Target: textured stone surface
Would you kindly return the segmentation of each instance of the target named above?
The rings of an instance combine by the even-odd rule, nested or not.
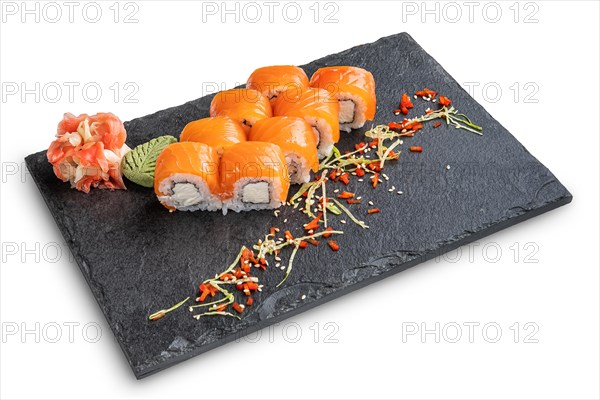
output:
[[[69,185],[55,178],[43,152],[27,156],[26,163],[33,177],[137,377],[141,378],[271,324],[313,307],[501,229],[570,202],[571,195],[552,174],[458,85],[454,79],[407,34],[399,34],[320,59],[303,67],[309,76],[319,67],[330,65],[357,65],[372,71],[376,79],[378,104],[376,123],[387,123],[403,92],[411,93],[424,87],[436,89],[451,98],[456,106],[484,128],[484,137],[445,127],[432,129],[430,124],[414,138],[405,140],[401,160],[385,168],[391,180],[375,191],[366,183],[352,182],[347,189],[361,193],[365,200],[373,200],[383,213],[363,217],[372,228],[366,231],[353,224],[336,224],[347,232],[337,238],[342,250],[334,254],[325,244],[299,253],[291,277],[278,289],[274,288],[284,274],[276,268],[260,275],[266,289],[255,297],[255,305],[247,309],[241,321],[224,317],[211,317],[196,321],[184,307],[155,323],[147,322],[148,314],[195,294],[200,281],[223,270],[236,255],[241,245],[254,243],[269,226],[281,226],[285,217],[290,221],[285,225],[297,234],[306,221],[303,215],[284,207],[278,220],[271,212],[230,213],[226,216],[216,213],[169,213],[158,203],[152,191],[129,183],[129,190],[112,192],[95,189],[88,195],[69,189]],[[127,122],[128,144],[132,147],[160,135],[177,135],[188,121],[208,116],[211,95],[203,98]],[[360,139],[360,132],[343,135],[339,148],[350,149]],[[409,153],[406,145],[422,145],[423,154]],[[367,204],[353,207],[357,214],[366,214]],[[392,185],[405,193],[401,196],[386,190]],[[423,102],[415,101],[415,110],[424,110]]]

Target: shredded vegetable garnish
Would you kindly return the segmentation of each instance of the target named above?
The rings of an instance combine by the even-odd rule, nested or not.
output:
[[[190,298],[191,297],[187,297],[187,298],[178,303],[170,308],[161,310],[154,313],[149,316],[149,320],[154,321],[158,320],[164,317],[168,313],[178,308],[187,302]]]
[[[458,129],[463,129],[474,133],[481,136],[482,134],[483,128],[475,124],[464,114],[457,111],[454,107],[448,103],[440,109],[408,121],[412,123],[412,122],[416,121],[420,123],[437,119],[441,119],[446,121],[447,125],[451,125]]]
[[[336,199],[332,199],[341,210],[349,216],[351,220],[364,229],[368,229],[369,227],[364,222],[359,220],[344,206],[338,201]]]

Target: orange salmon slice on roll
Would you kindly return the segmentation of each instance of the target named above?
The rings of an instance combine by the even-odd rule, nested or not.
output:
[[[280,147],[276,144],[256,141],[248,141],[228,147],[224,152],[220,162],[220,169],[221,187],[223,195],[223,211],[232,210],[237,212],[252,210],[274,209],[285,203],[290,185],[285,157]]]
[[[313,129],[315,136],[319,158],[324,158],[330,155],[333,149],[334,144],[338,142],[340,136],[339,129],[339,101],[334,97],[325,89],[313,88],[301,90],[291,89],[280,94],[274,103],[273,109],[275,116],[289,116],[303,118]]]
[[[154,180],[154,189],[159,201],[169,210],[192,211],[200,210],[215,211],[222,208],[222,202],[220,196],[221,189],[218,171],[219,157],[215,149],[203,143],[191,142],[180,142],[171,144],[162,151],[157,159]]]
[[[249,135],[249,140],[273,143],[279,146],[282,150],[284,154],[290,179],[292,184],[309,182],[310,178],[310,171],[317,172],[319,164],[315,136],[312,127],[303,118],[295,117],[280,116],[261,120],[256,123],[252,128]]]
[[[309,87],[309,81],[307,75],[301,68],[289,65],[280,65],[276,66],[269,66],[256,69],[250,76],[246,84],[246,88],[258,90],[270,100],[272,105],[279,94],[290,89],[304,89]]]
[[[180,142],[196,142],[203,143],[212,147],[221,155],[225,149],[235,144],[246,141],[246,134],[240,123],[227,116],[217,116],[196,120],[191,122],[186,125],[181,133],[180,138]]]
[[[258,91],[253,89],[232,89],[217,93],[212,100],[210,107],[210,117],[223,116],[227,116],[240,123],[246,133],[249,132],[250,128],[260,119],[268,118],[272,116],[272,109],[268,98]]]
[[[347,132],[363,127],[367,120],[373,120],[376,110],[376,103],[375,82],[372,74],[368,71],[361,68],[349,66],[333,66],[318,69],[311,78],[310,83],[311,87],[326,89],[336,97],[340,103],[339,114],[340,129]]]

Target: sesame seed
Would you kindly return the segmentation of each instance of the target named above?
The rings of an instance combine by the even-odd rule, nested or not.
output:
[[[450,165],[446,165],[445,169],[446,167],[446,170],[450,170],[451,166],[450,168]]]
[[[403,144],[403,140],[400,140],[399,144],[402,145]]]
[[[387,192],[392,192],[395,190],[391,188],[387,190],[389,191]]]
[[[334,193],[338,193],[339,191],[339,189],[335,189],[334,192]]]
[[[362,196],[359,196],[355,199],[360,200],[362,199]]]
[[[359,181],[357,182],[361,182],[365,181],[361,178],[357,180]]]
[[[378,179],[379,184],[380,183],[382,183],[384,182],[380,179]]]
[[[417,100],[418,96],[416,94],[413,96],[415,100],[416,98]]]
[[[276,263],[275,266],[275,267],[279,267],[282,265],[280,263]]]
[[[286,267],[285,266],[281,266],[280,268],[281,270],[285,270]]]
[[[382,175],[386,181],[390,179],[389,178],[385,173],[382,173]]]
[[[436,99],[434,99],[431,101],[435,103],[436,101]]]
[[[340,220],[341,223],[344,224],[347,222],[344,220]]]
[[[373,205],[375,204],[371,201],[369,201],[368,204],[372,206]]]
[[[353,172],[350,174],[356,176],[357,175],[356,172]]]
[[[303,300],[306,299],[306,295],[302,295],[301,299]]]
[[[286,223],[287,223],[288,219],[287,221],[287,217],[286,220],[285,218],[283,222]]]
[[[398,195],[402,195],[404,193],[402,191],[398,191],[397,193]]]
[[[392,188],[392,191],[396,189],[395,186],[392,185],[391,190]]]

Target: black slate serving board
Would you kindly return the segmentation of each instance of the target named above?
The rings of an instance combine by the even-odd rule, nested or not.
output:
[[[129,183],[127,191],[94,190],[87,195],[71,189],[55,177],[43,151],[26,157],[28,168],[137,377],[141,378],[289,317],[502,229],[570,202],[572,197],[564,186],[504,128],[467,94],[451,76],[405,32],[322,58],[303,66],[309,76],[319,67],[331,65],[356,65],[370,70],[376,79],[378,107],[375,123],[389,122],[403,92],[412,93],[425,87],[437,90],[453,100],[453,104],[484,129],[484,137],[444,126],[433,130],[430,124],[413,138],[405,139],[400,160],[387,166],[385,171],[391,179],[374,191],[367,180],[361,183],[354,179],[346,189],[361,194],[365,205],[352,207],[372,227],[366,231],[351,223],[333,222],[334,227],[344,229],[346,234],[336,237],[342,251],[334,253],[323,243],[299,253],[290,277],[279,289],[274,288],[285,273],[274,267],[259,275],[265,286],[263,292],[255,296],[255,305],[245,310],[242,320],[218,316],[194,320],[184,306],[158,322],[148,322],[147,315],[197,293],[197,285],[204,279],[224,270],[233,260],[241,245],[254,243],[271,226],[285,227],[298,235],[307,217],[288,207],[282,208],[278,219],[270,211],[222,215],[216,212],[169,213],[159,204],[151,190]],[[177,135],[187,122],[207,116],[212,95],[125,123],[130,147],[164,134]],[[362,131],[343,134],[339,147],[343,150],[352,149],[362,136]],[[367,200],[373,201],[382,213],[366,216]],[[415,116],[432,105],[415,100]],[[422,145],[424,150],[422,154],[408,153],[408,145]],[[387,191],[393,184],[403,195]]]

